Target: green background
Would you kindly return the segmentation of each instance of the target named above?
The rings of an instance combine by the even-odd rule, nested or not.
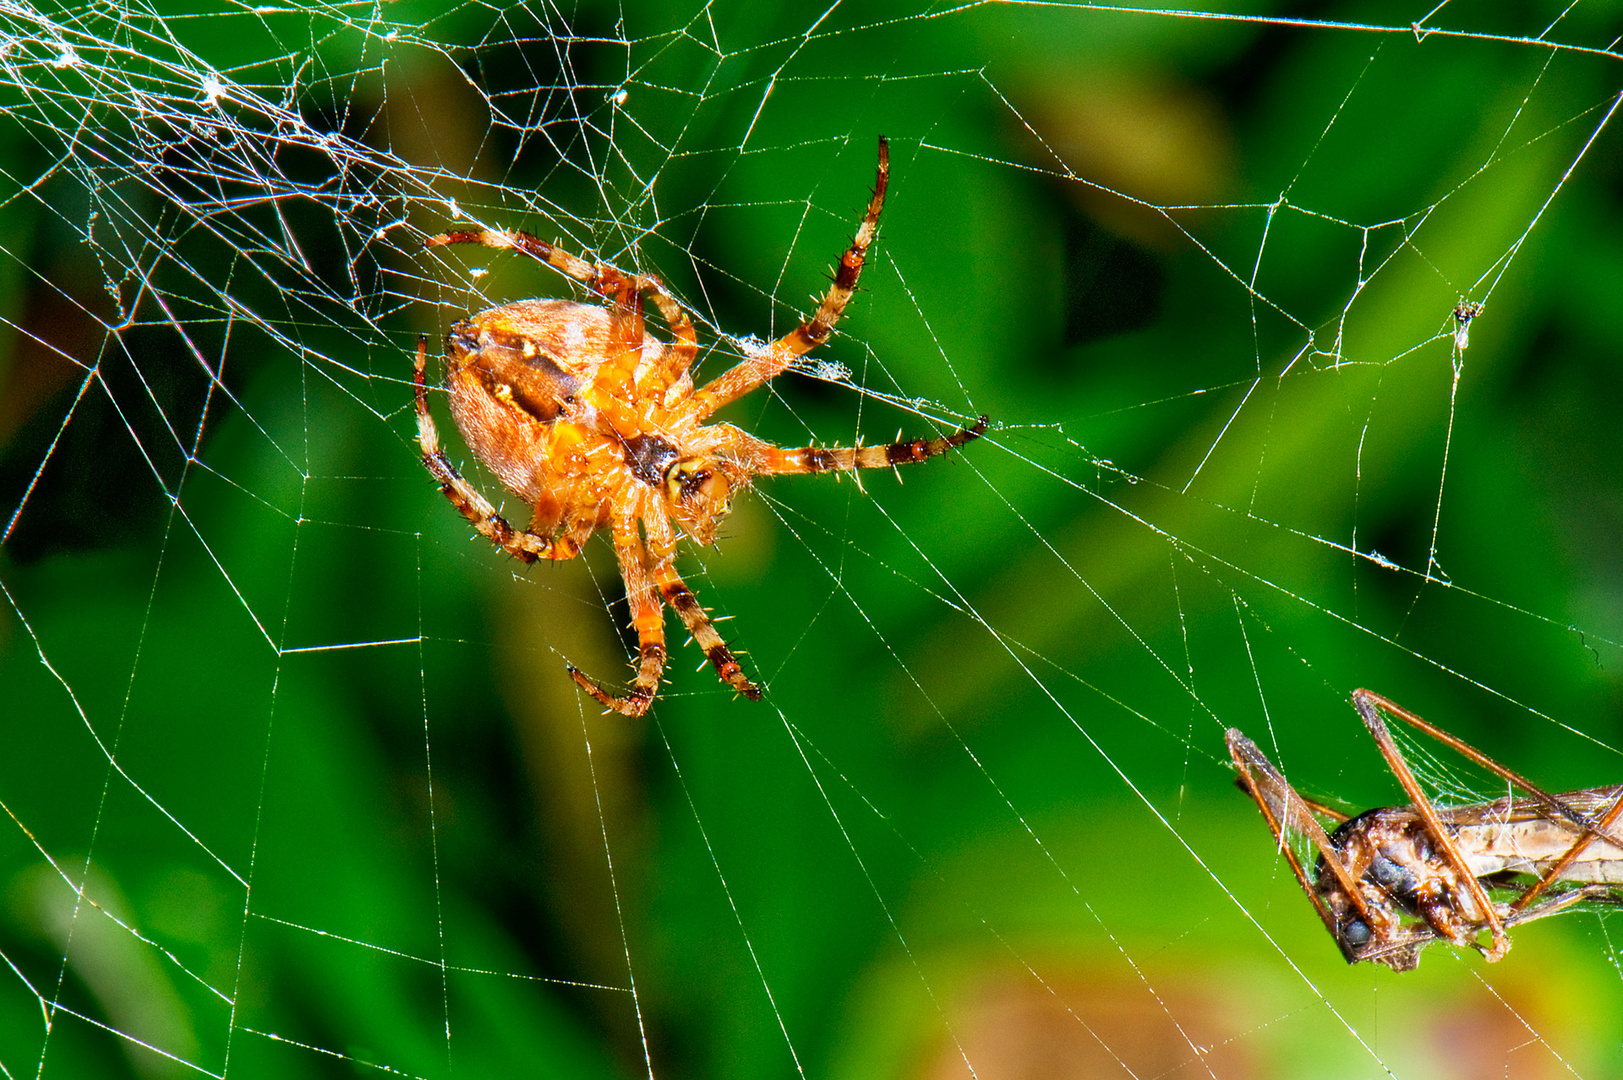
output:
[[[0,549],[0,1063],[9,1075],[791,1076],[1536,1076],[1623,1070],[1616,922],[1590,912],[1523,928],[1500,965],[1438,945],[1410,975],[1343,964],[1225,764],[1223,728],[1245,729],[1306,793],[1358,808],[1400,801],[1346,696],[1369,685],[1556,790],[1618,781],[1623,258],[1617,55],[1597,55],[1620,31],[1600,5],[1578,6],[1537,43],[1558,7],[1446,8],[1428,23],[1476,35],[1416,34],[1425,5],[1316,5],[1299,25],[1037,7],[654,5],[558,14],[406,2],[300,11],[8,14],[0,244],[0,481],[8,529]],[[521,228],[666,280],[700,321],[704,373],[725,368],[743,335],[782,335],[811,307],[865,204],[878,133],[892,140],[891,194],[864,287],[826,351],[855,386],[788,373],[723,416],[784,445],[871,443],[991,416],[987,438],[899,476],[779,478],[740,500],[715,549],[685,552],[680,567],[769,694],[734,701],[675,628],[670,683],[645,720],[602,717],[563,674],[566,660],[610,683],[625,676],[624,604],[605,542],[573,564],[524,568],[469,537],[418,465],[409,381],[411,347],[475,308],[570,288],[548,269],[482,249],[425,255],[420,240],[460,219]],[[1461,354],[1449,312],[1463,297],[1485,304]],[[240,88],[211,104],[200,71]]]

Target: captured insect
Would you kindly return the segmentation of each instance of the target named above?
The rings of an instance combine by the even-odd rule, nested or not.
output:
[[[889,172],[888,143],[880,138],[875,185],[867,210],[815,314],[769,345],[740,344],[745,355],[737,364],[696,389],[691,370],[700,349],[692,319],[658,279],[587,261],[520,231],[449,232],[428,239],[429,246],[469,243],[524,253],[584,284],[603,304],[536,298],[497,306],[454,324],[447,337],[446,387],[454,419],[473,454],[532,510],[528,528],[515,528],[463,477],[442,450],[426,396],[427,338],[420,338],[414,367],[419,452],[442,492],[480,534],[522,562],[574,559],[591,532],[610,529],[640,649],[635,681],[625,697],[612,696],[571,666],[568,670],[580,687],[608,708],[633,717],[644,713],[656,695],[665,665],[664,605],[672,606],[721,679],[751,701],[762,697],[674,566],[678,536],[709,546],[734,497],[758,476],[884,468],[925,461],[984,434],[988,418],[945,435],[866,447],[779,447],[731,425],[704,423],[714,412],[787,370],[796,359],[825,344],[852,299],[883,208]],[[661,341],[645,330],[644,299],[655,306],[672,341]]]
[[[1233,728],[1226,740],[1238,772],[1237,784],[1254,798],[1290,867],[1348,962],[1373,961],[1403,972],[1417,967],[1420,949],[1438,939],[1480,951],[1490,963],[1501,959],[1511,947],[1507,929],[1588,903],[1623,904],[1623,784],[1553,795],[1388,699],[1361,688],[1352,694],[1353,704],[1412,804],[1370,810],[1351,818],[1299,795],[1252,741]],[[1461,806],[1435,806],[1425,793],[1387,727],[1383,713],[1432,737],[1525,794]],[[1299,841],[1318,851],[1310,873],[1295,850]],[[1320,818],[1333,823],[1328,834]]]
[[[1469,346],[1470,323],[1482,312],[1482,304],[1462,299],[1453,309],[1452,315],[1455,322],[1454,339],[1455,349],[1463,353]]]

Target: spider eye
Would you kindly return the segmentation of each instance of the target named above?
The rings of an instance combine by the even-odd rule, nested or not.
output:
[[[1370,927],[1361,919],[1353,918],[1342,926],[1342,936],[1349,943],[1353,945],[1361,945],[1369,941],[1372,935]]]

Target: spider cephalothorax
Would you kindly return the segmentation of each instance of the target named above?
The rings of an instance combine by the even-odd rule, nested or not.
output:
[[[781,448],[730,425],[703,423],[713,412],[784,371],[796,358],[824,344],[852,297],[882,208],[888,176],[888,147],[881,138],[876,185],[865,216],[815,315],[775,342],[748,350],[741,362],[697,389],[690,370],[699,349],[692,320],[658,280],[587,262],[520,231],[468,231],[432,236],[427,244],[475,243],[524,252],[575,278],[609,302],[604,306],[551,299],[525,300],[489,309],[453,326],[447,338],[446,387],[454,419],[474,455],[533,510],[528,528],[514,528],[460,474],[441,450],[426,394],[427,338],[419,340],[415,370],[419,442],[425,464],[447,497],[483,536],[524,562],[572,559],[593,530],[610,528],[640,648],[639,674],[626,697],[613,697],[571,667],[574,680],[603,705],[629,715],[641,715],[656,695],[666,657],[662,605],[673,607],[722,679],[753,701],[760,696],[674,567],[678,533],[708,545],[734,494],[749,486],[754,476],[885,467],[925,460],[982,435],[987,418],[942,437],[855,448]],[[644,330],[644,297],[656,307],[674,340],[663,343]]]

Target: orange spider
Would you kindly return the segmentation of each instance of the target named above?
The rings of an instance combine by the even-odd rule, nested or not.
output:
[[[414,367],[418,438],[424,464],[453,505],[494,545],[524,562],[573,559],[593,530],[610,528],[640,648],[640,664],[629,695],[614,698],[571,666],[568,670],[580,687],[608,708],[633,717],[644,713],[657,693],[666,658],[662,603],[674,608],[722,680],[753,701],[761,697],[675,568],[678,528],[699,544],[710,544],[734,492],[749,487],[752,476],[887,467],[925,460],[982,435],[988,418],[943,437],[856,448],[781,448],[727,424],[702,424],[716,410],[765,383],[827,340],[852,297],[883,206],[889,167],[888,144],[880,138],[876,183],[867,212],[815,315],[770,345],[750,347],[737,365],[695,390],[691,370],[699,346],[692,321],[659,280],[590,263],[520,231],[464,231],[432,236],[427,245],[472,243],[529,254],[583,283],[608,305],[535,298],[492,308],[454,325],[447,337],[447,389],[453,417],[473,454],[534,511],[528,530],[514,528],[464,479],[442,451],[426,395],[427,338],[420,338]],[[662,343],[644,330],[643,297],[654,303],[674,340]]]

